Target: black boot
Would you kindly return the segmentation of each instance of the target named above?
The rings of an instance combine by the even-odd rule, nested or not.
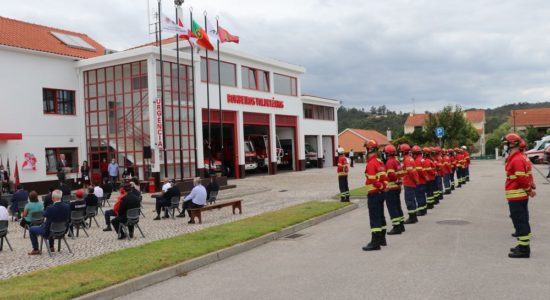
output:
[[[518,234],[515,232],[510,235],[515,238],[519,237],[519,234]]]
[[[394,225],[390,231],[386,233],[389,235],[394,235],[401,234],[402,232],[401,228],[401,224],[397,224],[399,225]]]
[[[418,222],[418,220],[416,214],[417,213],[409,213],[409,218],[403,223],[406,224],[413,224]]]
[[[434,208],[434,204],[432,203],[428,203],[427,205],[427,209],[433,209]]]
[[[427,210],[428,209],[424,208],[422,209],[417,212],[417,216],[425,216],[427,214]]]
[[[366,251],[370,251],[379,250],[381,249],[379,241],[379,235],[375,233],[372,233],[371,238],[371,242],[369,242],[366,246],[362,247],[362,250]]]
[[[514,248],[513,247],[514,251],[512,251],[507,255],[511,258],[529,258],[530,256],[530,246],[526,246],[518,245],[518,246]]]
[[[451,190],[446,190],[445,193],[447,195],[451,194]]]
[[[451,186],[451,191],[455,190],[455,186],[453,186],[455,185]]]
[[[401,231],[401,232],[405,232],[405,228],[404,223],[405,222],[401,221],[400,226],[399,224]]]
[[[387,246],[386,237],[386,231],[384,228],[380,234],[380,245],[383,246]]]

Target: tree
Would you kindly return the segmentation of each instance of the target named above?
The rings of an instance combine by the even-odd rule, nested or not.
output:
[[[473,125],[467,120],[461,107],[457,105],[453,108],[452,106],[446,106],[439,112],[435,114],[431,113],[428,113],[428,117],[425,125],[425,140],[431,144],[435,144],[438,143],[438,139],[435,134],[436,128],[439,127],[443,127],[445,134],[442,140],[445,147],[456,147],[464,145],[471,146],[479,139],[479,134]]]
[[[498,127],[490,134],[487,137],[486,141],[486,145],[487,153],[492,153],[496,147],[497,148],[502,149],[501,142],[502,138],[509,132],[510,132],[510,125],[507,123],[503,123]]]

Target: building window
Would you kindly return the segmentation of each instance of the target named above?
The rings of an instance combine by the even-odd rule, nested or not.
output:
[[[223,85],[236,87],[236,65],[228,62],[220,61],[221,83]],[[219,78],[218,73],[218,69],[217,60],[209,58],[208,71],[209,78],[208,83],[218,84],[218,80]],[[202,57],[201,60],[201,81],[206,82],[207,73],[206,70],[207,66],[206,62],[206,58]]]
[[[325,120],[334,121],[334,108],[332,107],[324,106],[309,104],[303,104],[304,114],[304,118],[308,119]]]
[[[297,78],[279,74],[274,74],[274,92],[277,94],[288,95],[293,96],[297,96]]]
[[[258,90],[261,91],[268,92],[270,91],[269,84],[269,72],[267,71],[252,68],[248,67],[242,66],[242,87],[246,89]]]
[[[69,173],[74,173],[78,172],[78,148],[46,148],[45,151],[46,170],[47,174],[54,174],[58,172],[58,163],[60,160],[60,155],[63,154],[65,155],[65,159],[67,162],[67,164],[71,169]]]
[[[50,114],[71,115],[75,114],[75,91],[53,89],[43,88],[43,109],[44,113]]]

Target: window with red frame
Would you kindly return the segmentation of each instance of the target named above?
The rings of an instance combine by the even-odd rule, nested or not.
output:
[[[274,92],[277,94],[293,96],[297,96],[297,78],[279,74],[274,73]]]
[[[53,174],[57,173],[57,165],[59,160],[60,154],[65,154],[65,159],[71,168],[71,173],[78,172],[78,148],[45,148],[46,174]]]
[[[258,90],[261,91],[268,92],[270,91],[269,84],[269,72],[267,71],[252,68],[248,67],[242,66],[242,87],[246,89]]]
[[[44,88],[43,89],[43,109],[44,113],[49,114],[71,115],[75,114],[75,91]]]

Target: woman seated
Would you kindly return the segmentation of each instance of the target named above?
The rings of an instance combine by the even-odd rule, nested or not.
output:
[[[32,215],[35,212],[40,212],[44,210],[43,204],[42,202],[38,200],[38,196],[36,192],[32,190],[29,194],[29,201],[25,206],[20,224],[23,228],[24,228],[29,225],[30,227]]]

